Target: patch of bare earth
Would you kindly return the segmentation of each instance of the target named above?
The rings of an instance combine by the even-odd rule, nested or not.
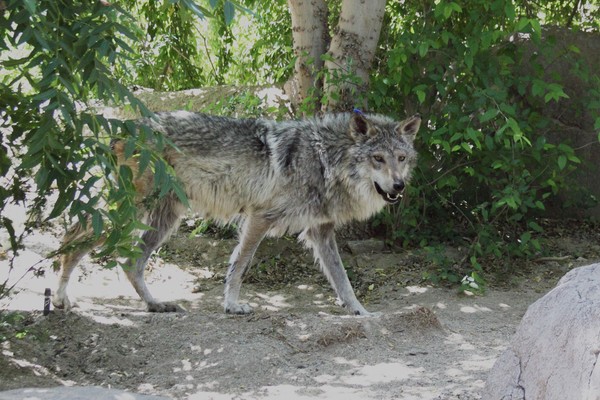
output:
[[[373,317],[349,317],[335,302],[332,290],[313,264],[310,255],[292,240],[284,239],[264,243],[242,289],[242,297],[256,308],[250,316],[229,316],[222,313],[222,282],[233,239],[193,238],[180,233],[153,262],[147,274],[150,288],[158,299],[178,301],[188,312],[173,314],[148,314],[120,270],[107,271],[87,259],[73,277],[69,295],[80,306],[70,313],[55,310],[45,317],[40,313],[45,287],[56,288],[57,275],[48,268],[40,278],[24,272],[57,244],[57,232],[49,230],[30,240],[9,280],[23,276],[13,297],[0,304],[4,316],[14,310],[25,310],[23,320],[0,327],[0,390],[27,387],[66,385],[96,385],[183,399],[347,398],[354,399],[478,399],[487,373],[509,340],[528,305],[547,292],[568,269],[600,259],[600,239],[593,229],[585,235],[565,232],[552,240],[549,257],[528,263],[512,276],[497,276],[483,296],[463,296],[455,288],[433,287],[422,279],[423,271],[433,268],[419,252],[386,253],[377,241],[342,243],[343,257],[358,294],[368,309],[379,313]]]

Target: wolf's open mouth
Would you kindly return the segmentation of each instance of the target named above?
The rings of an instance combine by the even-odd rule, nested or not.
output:
[[[400,193],[391,194],[386,192],[381,188],[377,182],[374,182],[374,183],[376,190],[382,197],[385,201],[391,204],[395,204],[400,198]]]

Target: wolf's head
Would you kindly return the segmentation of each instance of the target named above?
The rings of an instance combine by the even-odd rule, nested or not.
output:
[[[360,113],[356,113],[351,116],[349,131],[356,144],[358,149],[355,154],[358,162],[357,171],[362,179],[370,181],[369,188],[374,195],[378,194],[386,202],[392,204],[397,202],[411,176],[412,170],[416,162],[417,155],[412,144],[421,124],[421,117],[417,114],[401,122],[397,122],[385,117],[374,115],[367,115]]]

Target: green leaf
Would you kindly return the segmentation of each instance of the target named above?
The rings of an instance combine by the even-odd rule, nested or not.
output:
[[[50,171],[46,168],[40,168],[36,174],[35,177],[35,182],[38,187],[47,187],[47,183]]]
[[[452,11],[454,12],[461,13],[462,11],[462,9],[460,5],[456,3],[452,2],[453,3],[449,3],[449,5]]]
[[[335,62],[334,58],[333,58],[332,54],[328,53],[327,53],[320,55],[320,59],[325,62]]]
[[[418,99],[420,103],[423,103],[425,101],[426,97],[426,91],[428,87],[424,84],[422,84],[414,87],[412,90],[417,96]]]
[[[30,56],[29,56],[18,59],[8,59],[1,62],[1,66],[2,65],[9,68],[18,66],[32,59],[31,58]]]
[[[460,140],[462,140],[464,136],[462,132],[457,132],[453,134],[449,141],[451,143]]]
[[[566,167],[567,161],[567,157],[563,155],[560,155],[558,158],[558,165],[560,170],[562,170]]]
[[[17,240],[16,231],[15,233],[14,227],[12,223],[13,221],[10,219],[6,217],[2,216],[1,219],[1,224],[4,229],[8,232],[12,250],[13,249],[18,249],[19,247],[19,243]]]
[[[45,50],[52,50],[53,46],[50,45],[50,44],[42,34],[39,30],[33,30],[33,35],[36,39],[38,44]]]
[[[569,97],[564,91],[562,86],[558,84],[554,83],[551,83],[547,85],[547,88],[548,92],[545,96],[544,99],[547,104],[550,100],[558,101],[561,98],[569,98]]]
[[[530,24],[530,22],[528,18],[520,18],[516,25],[515,29],[518,33],[519,32],[523,31],[524,28]]]
[[[58,76],[59,81],[61,82],[64,87],[68,90],[71,95],[76,96],[78,95],[77,91],[75,88],[75,87],[72,82],[68,79],[63,78],[62,76]]]
[[[508,19],[512,21],[513,20],[515,19],[516,15],[514,6],[512,2],[507,2],[505,6],[505,14]]]
[[[35,15],[37,12],[37,1],[35,0],[24,0],[23,3],[24,6],[31,15]]]
[[[189,206],[188,199],[187,195],[180,184],[178,182],[174,182],[173,185],[173,190],[179,200],[183,205],[187,207]]]
[[[537,38],[541,38],[541,27],[540,22],[536,19],[530,19],[529,22],[532,28],[533,33]]]
[[[55,88],[51,88],[43,92],[38,94],[33,97],[32,99],[36,101],[44,101],[57,96],[57,91]]]
[[[61,192],[56,201],[52,210],[47,219],[50,220],[55,218],[62,214],[68,205],[73,201],[76,191],[75,185],[71,185],[66,191]]]
[[[494,148],[494,141],[491,135],[486,135],[484,140],[487,148],[489,149],[487,150],[493,150]]]
[[[450,6],[450,4],[444,4],[443,11],[443,15],[445,19],[448,19],[452,13],[452,9]]]
[[[427,53],[429,48],[429,46],[428,42],[424,41],[419,44],[418,50],[420,57],[424,57]]]
[[[94,233],[97,237],[101,235],[103,231],[103,220],[102,215],[100,211],[96,210],[97,211],[92,214],[92,226]]]
[[[497,116],[499,111],[496,109],[491,109],[487,111],[484,114],[479,117],[480,122],[483,123],[484,123],[496,117]]]
[[[233,4],[229,1],[225,1],[224,6],[224,13],[225,21],[226,25],[230,25],[233,20],[235,13],[235,8]]]
[[[443,43],[446,45],[447,45],[450,40],[453,36],[450,32],[446,31],[442,31],[441,35]]]
[[[516,115],[516,109],[514,105],[512,105],[502,102],[499,106],[500,110],[508,116],[513,117]]]
[[[529,221],[528,224],[528,226],[532,229],[537,232],[543,232],[543,228],[538,224],[534,221]]]
[[[467,52],[464,56],[465,65],[466,65],[469,70],[473,68],[474,62],[473,54],[471,52]]]
[[[539,79],[534,79],[533,83],[532,84],[532,94],[535,96],[541,96],[545,93],[546,89],[546,83],[543,81]]]
[[[530,232],[525,232],[521,235],[520,239],[522,244],[526,244],[531,240],[532,236]]]
[[[139,155],[138,166],[138,170],[140,175],[144,173],[150,162],[151,158],[151,152],[145,149],[141,150],[141,151]]]

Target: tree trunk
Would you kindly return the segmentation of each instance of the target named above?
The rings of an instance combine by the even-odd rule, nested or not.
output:
[[[315,99],[313,108],[300,108],[304,113],[308,112],[312,114],[319,109],[318,102],[321,85],[316,79],[317,73],[323,69],[323,62],[321,57],[325,52],[329,37],[327,25],[328,8],[324,0],[288,0],[292,21],[292,31],[294,47],[296,58],[294,77],[286,85],[286,91],[292,100],[292,104],[298,108],[304,100],[311,96]]]
[[[350,110],[357,105],[362,107],[366,106],[364,95],[369,85],[369,73],[371,68],[380,34],[385,10],[386,0],[343,0],[340,16],[328,53],[329,57],[325,62],[326,76],[324,87],[326,98],[322,107],[323,111],[342,110]]]

